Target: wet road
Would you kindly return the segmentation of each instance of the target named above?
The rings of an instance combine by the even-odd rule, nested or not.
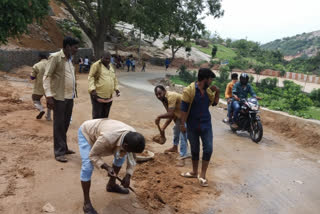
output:
[[[233,134],[226,125],[221,122],[227,112],[220,108],[211,108],[214,137],[214,155],[208,171],[209,185],[216,185],[221,192],[220,197],[216,200],[211,200],[210,195],[206,198],[201,198],[200,207],[205,207],[206,213],[228,213],[237,214],[266,213],[270,214],[287,213],[299,214],[304,213],[316,214],[320,213],[320,157],[317,151],[311,153],[284,138],[279,137],[276,133],[272,132],[265,127],[263,140],[258,144],[253,143],[250,139],[248,133],[243,133]],[[153,96],[153,87],[147,80],[164,77],[165,73],[157,73],[121,73],[119,76],[120,83],[126,86],[145,91],[138,96],[145,96],[146,100]],[[155,106],[158,102],[154,97],[150,101],[149,105]],[[192,166],[189,161],[186,166]],[[161,108],[160,103],[159,106],[155,112]]]

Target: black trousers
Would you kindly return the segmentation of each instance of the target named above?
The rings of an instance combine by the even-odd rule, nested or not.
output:
[[[109,114],[112,104],[112,102],[106,103],[100,103],[91,95],[90,94],[92,106],[92,118],[95,119],[104,118],[108,118]]]
[[[67,132],[69,127],[72,114],[73,106],[74,102],[73,99],[65,99],[65,101],[54,100],[54,106],[53,125],[54,129],[53,133],[54,137],[54,151],[55,157],[65,155],[68,150],[67,141]]]

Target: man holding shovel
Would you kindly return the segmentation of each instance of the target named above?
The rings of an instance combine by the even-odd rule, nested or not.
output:
[[[165,123],[161,129],[160,127],[160,132],[163,136],[165,130],[173,119],[175,124],[173,130],[174,135],[173,140],[173,147],[164,152],[178,152],[179,139],[180,141],[180,154],[181,160],[185,159],[185,158],[189,157],[188,152],[187,137],[187,133],[180,132],[180,126],[182,125],[181,120],[181,114],[180,110],[182,95],[175,92],[168,91],[161,85],[157,85],[154,90],[156,96],[162,103],[167,111],[167,113],[159,115],[154,122],[159,126],[161,119],[168,119]],[[184,165],[183,161],[179,165],[180,167]]]
[[[89,194],[91,183],[91,178],[93,170],[93,163],[99,168],[106,170],[110,178],[105,190],[112,192],[123,194],[129,194],[130,180],[136,162],[133,153],[143,153],[145,146],[145,139],[141,134],[136,132],[134,128],[119,121],[108,119],[96,119],[94,120],[89,120],[83,123],[79,129],[78,134],[78,141],[82,164],[80,178],[84,196],[84,203],[83,210],[85,214],[97,214],[96,210],[92,206]],[[122,187],[116,183],[117,176],[123,164],[127,158],[127,164],[126,175],[121,183]],[[104,156],[110,156],[114,155],[113,165],[111,166],[104,162],[102,158]]]
[[[116,96],[120,96],[120,92],[118,88],[118,81],[115,75],[115,71],[112,64],[110,63],[111,59],[111,54],[108,52],[104,52],[100,60],[94,63],[91,67],[88,78],[89,82],[89,92],[91,97],[92,107],[92,119],[104,118],[108,118],[113,99],[112,98],[114,92],[116,92]]]

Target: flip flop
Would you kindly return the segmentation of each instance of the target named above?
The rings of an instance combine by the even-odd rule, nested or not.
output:
[[[124,188],[117,184],[115,184],[115,185],[111,187],[109,186],[107,186],[107,192],[113,192],[123,194],[129,194],[129,190],[126,188]]]
[[[209,185],[208,186],[208,181],[205,179],[198,176],[198,179],[200,186],[204,187],[208,187]]]
[[[190,174],[192,173],[190,172],[187,172],[179,174],[183,177],[188,178],[197,178],[197,175]]]

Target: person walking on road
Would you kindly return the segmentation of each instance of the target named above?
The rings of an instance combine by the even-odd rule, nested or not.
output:
[[[142,67],[141,72],[145,72],[146,65],[145,61],[142,61]]]
[[[43,81],[43,75],[44,75],[47,62],[47,55],[40,52],[39,57],[39,62],[37,63],[33,66],[33,70],[30,76],[30,79],[35,81],[34,82],[32,95],[32,99],[35,107],[39,112],[39,113],[36,118],[37,119],[41,119],[45,113],[44,108],[41,103],[41,98],[42,98],[44,94]],[[47,111],[46,118],[49,122],[51,119],[51,111],[48,107]]]
[[[188,151],[187,132],[180,132],[181,118],[181,109],[180,111],[181,105],[182,95],[175,92],[168,91],[161,85],[157,85],[154,90],[156,97],[160,100],[167,111],[167,113],[157,116],[155,121],[156,125],[159,125],[161,119],[167,119],[167,120],[161,129],[162,134],[165,130],[173,119],[175,124],[173,128],[173,135],[174,133],[173,142],[173,147],[165,151],[165,153],[172,152],[178,153],[178,146],[180,140],[180,157],[182,161],[177,166],[184,166],[184,159],[190,157]]]
[[[74,99],[76,95],[76,87],[75,70],[72,61],[72,56],[76,54],[78,50],[79,41],[71,37],[66,37],[63,41],[63,49],[55,53],[51,54],[48,61],[43,79],[43,84],[47,102],[48,109],[53,109],[54,114],[53,117],[53,122],[54,150],[55,160],[62,162],[66,162],[68,161],[65,155],[72,154],[75,152],[67,148],[67,133],[69,126],[74,103]]]
[[[166,57],[165,64],[166,72],[168,69],[170,64],[170,60],[167,58]]]
[[[82,163],[80,177],[84,198],[83,210],[85,214],[97,214],[96,210],[93,208],[90,197],[91,176],[94,168],[93,163],[99,168],[106,170],[110,178],[106,187],[106,192],[113,192],[123,194],[128,194],[129,192],[128,188],[130,185],[130,180],[136,164],[133,153],[143,153],[145,146],[145,138],[140,134],[135,131],[135,129],[119,121],[108,119],[97,119],[93,120],[89,120],[83,123],[79,129],[78,134],[78,142]],[[123,186],[116,184],[116,177],[126,159],[127,161],[126,174],[121,184]],[[106,163],[105,163],[102,157],[114,155],[112,167]]]
[[[135,72],[135,60],[133,59],[131,60],[132,72]]]
[[[118,88],[118,81],[115,74],[115,71],[111,63],[110,64],[111,54],[108,52],[104,52],[100,60],[94,63],[91,67],[88,78],[89,84],[89,91],[91,99],[92,107],[92,119],[104,118],[108,118],[111,106],[112,106],[113,99],[112,97],[114,92],[116,92],[116,96],[120,97],[120,92]]]
[[[127,58],[126,63],[127,68],[127,72],[129,72],[130,71],[131,61],[129,58]]]
[[[208,107],[217,105],[219,101],[219,96],[220,90],[215,86],[209,87],[216,75],[208,68],[201,68],[198,72],[198,81],[192,83],[183,90],[181,106],[181,123],[180,128],[183,133],[187,131],[191,149],[193,170],[190,172],[182,173],[181,176],[188,178],[198,178],[199,184],[204,187],[209,185],[206,178],[206,174],[213,150],[213,137],[211,120],[211,116]],[[200,138],[201,138],[203,150],[201,173],[198,175],[199,156],[200,148]],[[184,125],[186,121],[187,126]]]

